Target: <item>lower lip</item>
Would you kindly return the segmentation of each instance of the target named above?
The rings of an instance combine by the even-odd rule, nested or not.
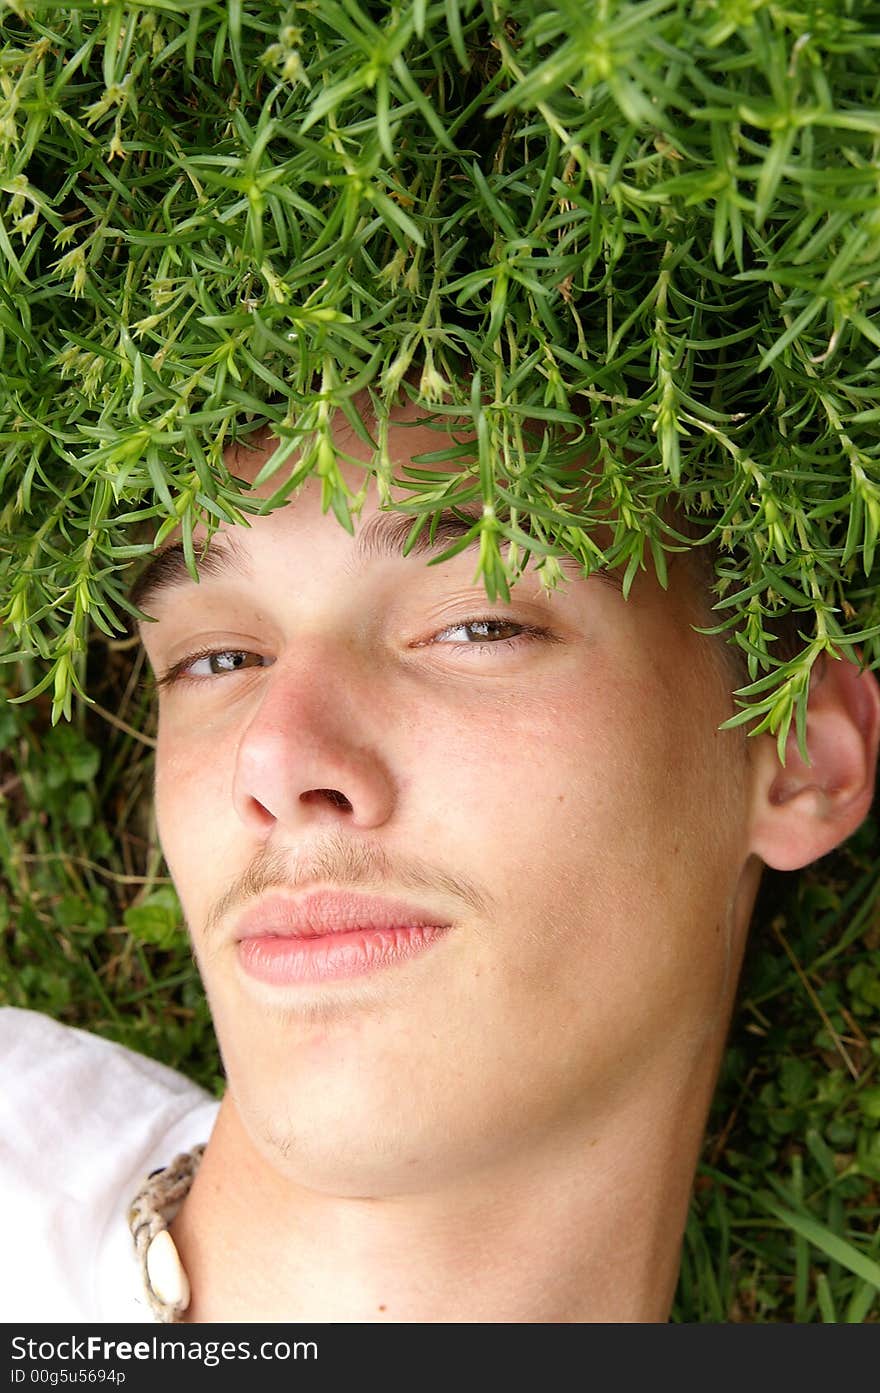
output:
[[[265,935],[241,939],[238,943],[239,961],[246,974],[262,982],[275,985],[320,982],[361,976],[404,961],[426,951],[446,933],[450,926],[420,926],[357,930],[304,937]]]

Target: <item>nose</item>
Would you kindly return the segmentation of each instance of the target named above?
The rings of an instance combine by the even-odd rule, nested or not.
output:
[[[383,709],[379,692],[368,671],[355,675],[353,662],[338,663],[326,652],[298,653],[295,663],[281,658],[269,669],[259,704],[242,732],[236,754],[233,800],[238,815],[248,830],[266,837],[278,826],[293,833],[322,822],[367,829],[381,827],[392,815],[396,801],[395,784],[389,766],[377,745],[379,723],[369,720],[369,713]]]

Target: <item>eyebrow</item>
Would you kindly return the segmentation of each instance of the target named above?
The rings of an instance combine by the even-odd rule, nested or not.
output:
[[[172,590],[195,584],[187,566],[183,543],[177,542],[166,547],[152,557],[131,587],[128,597],[130,604],[144,610],[160,596]],[[377,513],[356,534],[353,570],[360,570],[370,561],[401,558],[414,522],[413,517],[398,513]],[[425,524],[414,540],[406,556],[439,555],[471,530],[480,517],[479,513],[455,512],[447,510],[439,514],[435,527]],[[213,578],[229,575],[247,577],[251,573],[246,556],[233,537],[227,531],[222,542],[213,541],[198,559],[199,575]],[[564,556],[557,558],[562,566],[578,576],[583,574],[581,566],[573,557]],[[595,572],[596,577],[620,589],[620,582],[608,572]],[[477,533],[462,550],[470,551],[479,547],[480,539]]]

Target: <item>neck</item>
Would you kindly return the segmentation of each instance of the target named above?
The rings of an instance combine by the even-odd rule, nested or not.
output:
[[[171,1229],[194,1290],[188,1321],[413,1322],[417,1323],[664,1321],[675,1290],[681,1238],[718,1052],[710,1051],[674,1092],[668,1078],[647,1080],[611,1115],[552,1138],[463,1181],[381,1198],[338,1197],[291,1181],[252,1142],[227,1094],[196,1181]]]

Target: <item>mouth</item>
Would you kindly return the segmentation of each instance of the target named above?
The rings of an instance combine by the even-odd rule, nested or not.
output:
[[[246,975],[268,985],[288,986],[300,983],[316,983],[361,976],[401,963],[429,949],[449,931],[451,924],[429,911],[399,901],[323,890],[298,899],[276,895],[247,910],[237,923],[235,937],[239,964]]]

